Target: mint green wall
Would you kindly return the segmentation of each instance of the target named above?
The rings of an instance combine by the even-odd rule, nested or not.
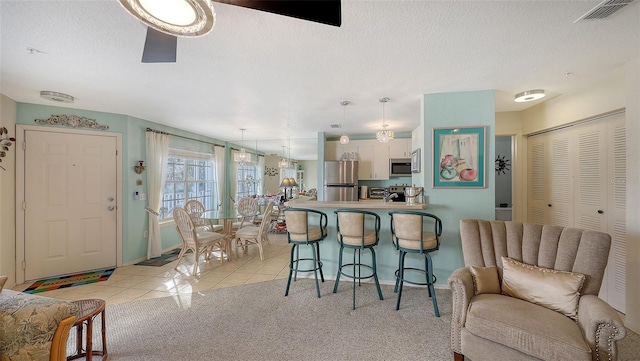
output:
[[[144,232],[148,230],[148,216],[144,209],[148,201],[139,201],[133,200],[133,193],[137,191],[147,193],[146,186],[146,172],[139,175],[133,171],[133,166],[140,160],[146,160],[146,131],[147,127],[177,135],[188,137],[208,142],[226,145],[225,142],[129,116],[117,114],[24,103],[18,103],[16,124],[29,125],[36,125],[34,119],[46,119],[53,115],[71,115],[84,116],[95,120],[100,124],[109,126],[108,132],[118,133],[122,134],[122,196],[122,238],[122,265],[130,264],[142,259],[146,259],[148,240],[144,236]],[[180,240],[172,223],[161,227],[163,249],[168,249],[180,245]],[[194,150],[200,150],[211,146],[204,143],[175,138],[170,138],[170,144]],[[144,182],[142,186],[135,185],[138,178]],[[225,155],[229,154],[227,145]],[[228,177],[230,172],[226,172]]]
[[[421,174],[426,193],[429,197],[429,207],[426,211],[440,217],[443,222],[443,235],[440,250],[433,256],[434,272],[438,278],[437,283],[446,284],[447,279],[453,271],[464,264],[460,241],[459,224],[460,219],[469,218],[494,219],[495,179],[494,165],[495,109],[494,90],[489,90],[469,92],[428,94],[422,98],[423,116],[421,123],[423,127],[424,143],[420,146],[423,150],[422,154],[424,167]],[[487,146],[486,163],[486,188],[480,189],[432,189],[432,128],[451,127],[457,126],[487,126],[486,142]]]

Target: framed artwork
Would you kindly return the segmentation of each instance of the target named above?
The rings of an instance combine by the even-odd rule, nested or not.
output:
[[[418,148],[411,153],[411,172],[414,173],[420,173],[421,155],[421,150],[422,149]]]
[[[433,188],[486,188],[486,126],[480,127],[465,127],[433,128],[432,133],[433,168]]]

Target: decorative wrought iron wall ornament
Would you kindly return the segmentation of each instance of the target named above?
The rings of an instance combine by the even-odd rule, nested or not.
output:
[[[507,157],[498,155],[495,161],[495,170],[497,175],[504,174],[508,171],[510,171],[510,165],[511,167],[510,160],[505,158]]]
[[[0,162],[2,162],[2,158],[6,156],[10,146],[17,140],[13,137],[8,136],[8,129],[5,127],[1,127],[0,130]],[[7,170],[2,166],[0,164],[0,169],[1,167],[3,170]]]
[[[279,172],[277,168],[271,167],[265,167],[264,175],[268,175],[269,177],[276,176],[280,173]]]
[[[73,115],[69,116],[65,115],[53,115],[47,119],[35,119],[35,123],[39,124],[52,125],[57,125],[70,127],[75,128],[89,128],[101,130],[108,130],[110,126],[98,124],[96,120],[85,117],[81,117]]]

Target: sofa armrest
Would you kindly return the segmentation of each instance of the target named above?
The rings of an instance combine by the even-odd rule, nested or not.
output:
[[[623,339],[626,335],[626,329],[618,313],[608,304],[596,296],[592,295],[584,295],[580,297],[578,312],[578,324],[585,336],[586,340],[593,352],[593,360],[617,360],[617,348],[616,341]]]
[[[467,310],[472,297],[474,296],[474,291],[472,275],[468,267],[455,270],[449,278],[448,281],[448,285],[452,292],[452,310],[451,333],[451,349],[456,352],[461,353],[461,331],[464,326],[466,319]]]

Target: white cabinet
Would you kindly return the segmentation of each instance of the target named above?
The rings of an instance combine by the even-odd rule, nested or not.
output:
[[[359,180],[385,180],[389,179],[389,149],[388,144],[380,143],[374,140],[370,141],[359,141],[358,145],[359,163],[358,165],[359,169]]]
[[[394,139],[389,142],[389,158],[411,158],[411,146],[412,146],[410,138],[401,138],[399,139]]]
[[[337,141],[327,141],[325,144],[325,160],[329,161],[330,160],[340,160],[344,153],[348,154],[353,153],[357,156],[357,146],[354,141],[348,142],[350,143],[344,145]]]

